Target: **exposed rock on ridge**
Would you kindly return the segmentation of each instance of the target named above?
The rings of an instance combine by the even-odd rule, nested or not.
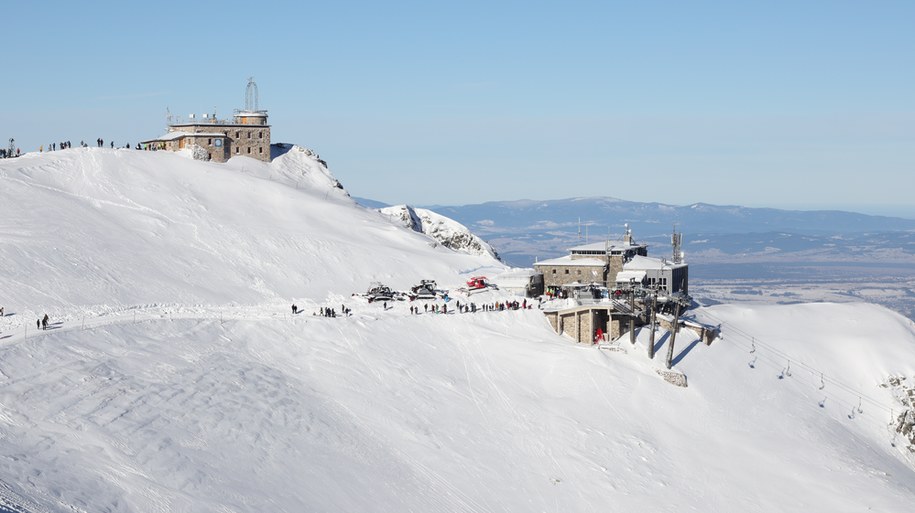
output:
[[[499,258],[495,250],[487,243],[474,234],[465,226],[451,219],[426,209],[412,207],[408,205],[398,205],[380,209],[378,210],[405,227],[428,236],[440,244],[455,251],[475,255],[488,255]]]

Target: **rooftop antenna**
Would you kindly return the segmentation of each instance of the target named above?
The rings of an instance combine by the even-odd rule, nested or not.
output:
[[[682,263],[683,257],[684,255],[681,249],[682,241],[682,233],[678,233],[676,229],[676,225],[674,225],[673,231],[671,239],[672,246],[673,252],[673,261],[676,265]]]
[[[578,218],[578,237],[579,243],[582,239],[581,220],[579,216]]]
[[[166,109],[166,117],[167,125],[171,125],[173,122],[173,116],[170,111],[170,110],[167,106]]]
[[[258,111],[259,98],[258,89],[253,77],[249,77],[249,78],[246,90],[245,103],[245,111]]]

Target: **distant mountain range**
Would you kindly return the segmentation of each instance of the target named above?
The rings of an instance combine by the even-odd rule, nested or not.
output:
[[[853,261],[874,260],[900,262],[915,261],[915,220],[842,211],[807,211],[715,205],[700,203],[684,206],[629,201],[606,197],[590,197],[553,200],[525,200],[494,202],[459,206],[433,205],[423,207],[460,222],[493,246],[508,264],[527,267],[536,260],[565,254],[569,246],[587,241],[591,242],[622,237],[627,223],[637,240],[650,243],[652,255],[663,256],[671,253],[670,234],[675,229],[683,234],[683,250],[695,260],[712,261]],[[362,204],[376,208],[384,205],[370,200],[356,199]]]

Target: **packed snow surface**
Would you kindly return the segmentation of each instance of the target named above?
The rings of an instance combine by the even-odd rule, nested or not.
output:
[[[717,305],[690,312],[696,322],[721,326],[723,337],[706,347],[687,329],[676,335],[674,369],[688,376],[688,388],[673,387],[658,376],[671,334],[659,331],[656,359],[647,359],[648,329],[599,349],[554,334],[538,309],[455,313],[455,301],[488,303],[523,299],[492,290],[468,298],[454,293],[447,315],[422,308],[443,301],[370,303],[355,295],[376,280],[403,289],[425,278],[453,288],[470,274],[505,272],[494,258],[456,253],[353,203],[321,164],[295,148],[269,164],[241,158],[222,165],[196,162],[177,154],[78,148],[0,162],[0,305],[6,307],[0,330],[0,512],[300,512],[451,511],[458,512],[607,511],[907,511],[915,499],[915,466],[888,426],[896,400],[883,384],[889,375],[915,376],[915,328],[910,320],[869,304]],[[313,314],[347,306],[353,315],[331,318]],[[50,330],[35,330],[35,319],[48,311]],[[305,312],[291,315],[293,301]]]

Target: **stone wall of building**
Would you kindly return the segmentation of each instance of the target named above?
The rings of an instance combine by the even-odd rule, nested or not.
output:
[[[610,333],[609,337],[611,340],[615,340],[619,338],[623,333],[623,327],[621,319],[617,317],[618,318],[611,318],[610,323],[610,327],[609,331]]]
[[[231,125],[224,128],[231,142],[228,149],[230,158],[236,156],[245,156],[268,162],[270,161],[270,127],[265,125]]]
[[[606,282],[605,266],[560,266],[542,265],[534,264],[537,271],[543,274],[544,286],[560,286],[576,282],[586,284],[594,282],[605,284]]]
[[[597,307],[581,307],[563,311],[557,311],[543,312],[555,333],[567,335],[578,343],[593,343],[598,327],[607,335],[607,339],[615,340],[629,332],[629,316],[621,313],[612,311],[606,305]],[[645,324],[643,319],[636,318],[634,323],[636,329]],[[670,319],[666,323],[670,325]]]
[[[624,263],[622,255],[613,255],[609,258],[609,262],[607,276],[607,283],[612,284],[616,284],[616,278],[617,274],[623,270],[623,265]]]
[[[202,148],[207,154],[210,160],[216,162],[225,162],[227,158],[226,146],[227,142],[225,137],[218,133],[219,135],[204,133],[200,133],[186,137],[186,146],[196,145]]]
[[[578,343],[593,343],[593,339],[595,331],[594,322],[594,315],[592,311],[587,309],[570,312],[558,312],[558,327],[557,332],[561,334],[565,334],[569,336]]]
[[[163,149],[169,151],[177,151],[181,148],[182,140],[171,140],[166,142],[158,143],[164,146],[156,149]]]
[[[559,332],[559,318],[558,313],[554,312],[545,312],[545,315],[548,321],[554,332]]]
[[[185,145],[196,143],[207,151],[212,161],[223,162],[234,156],[245,156],[268,162],[270,161],[270,125],[246,125],[211,123],[211,124],[201,123],[199,124],[182,124],[170,126],[170,131],[177,131],[195,134],[225,134],[225,137],[205,137],[199,136],[185,137]],[[166,149],[176,151],[185,147],[177,141],[167,141]],[[217,142],[216,138],[221,139],[221,148]]]

